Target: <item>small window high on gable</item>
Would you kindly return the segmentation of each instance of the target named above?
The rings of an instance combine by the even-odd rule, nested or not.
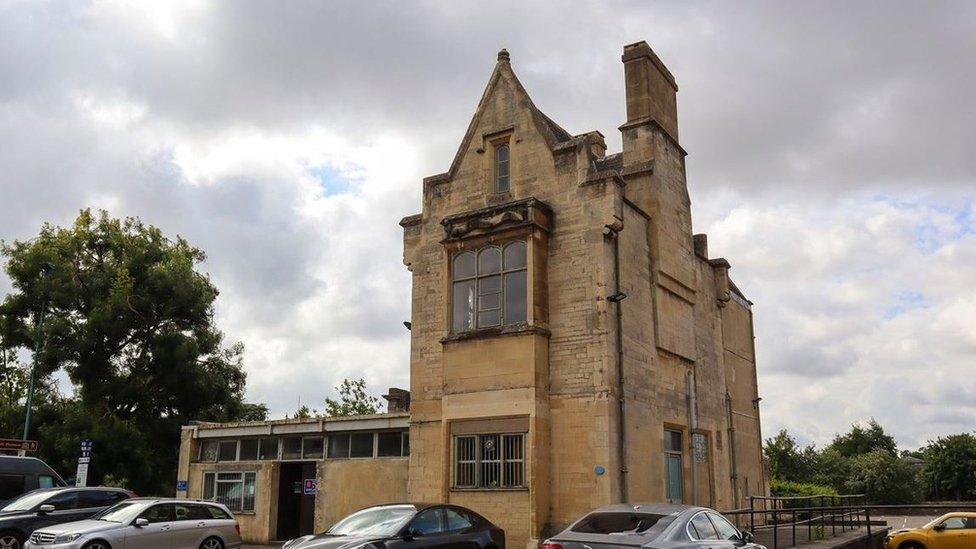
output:
[[[505,193],[509,192],[510,184],[510,150],[508,144],[498,144],[494,150],[494,168],[495,190],[498,193]]]

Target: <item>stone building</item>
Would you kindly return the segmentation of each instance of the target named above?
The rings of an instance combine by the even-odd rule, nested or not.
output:
[[[449,502],[471,507],[504,528],[510,548],[530,546],[593,508],[614,502],[686,502],[722,509],[745,506],[748,495],[767,493],[762,457],[751,304],[729,279],[729,262],[708,256],[706,235],[693,235],[683,150],[678,139],[675,79],[646,43],[625,46],[623,54],[627,119],[621,127],[623,152],[608,155],[602,133],[569,134],[534,105],[512,70],[508,53],[503,50],[448,172],[424,179],[422,213],[404,218],[404,262],[412,275],[410,392],[390,390],[391,413],[368,417],[185,427],[180,459],[180,495],[226,499],[240,494],[242,531],[249,542],[282,538],[300,515],[299,532],[324,526],[357,506],[401,500]],[[301,479],[318,480],[313,499],[294,497]]]
[[[412,275],[410,499],[452,502],[473,508],[504,527],[513,548],[531,544],[595,507],[618,501],[677,501],[723,508],[743,506],[746,495],[766,493],[761,446],[751,304],[729,279],[729,262],[708,256],[706,235],[693,235],[683,149],[679,143],[675,79],[647,43],[626,45],[623,54],[627,119],[621,127],[623,151],[608,156],[603,135],[597,130],[572,136],[535,106],[514,73],[504,49],[448,172],[424,179],[422,213],[404,218],[404,261]]]

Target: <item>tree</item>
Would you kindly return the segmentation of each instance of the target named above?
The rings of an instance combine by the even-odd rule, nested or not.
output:
[[[769,464],[770,477],[780,480],[798,482],[808,482],[812,477],[816,453],[815,448],[811,445],[801,449],[794,439],[784,428],[776,436],[765,441],[763,449]]]
[[[127,479],[135,490],[148,493],[172,492],[181,426],[191,420],[225,421],[260,416],[260,409],[244,402],[243,345],[224,346],[222,333],[214,325],[214,302],[219,292],[207,276],[194,270],[206,255],[182,238],[168,239],[157,229],[135,218],[115,219],[102,210],[97,216],[84,209],[71,227],[63,228],[45,224],[35,239],[0,246],[14,291],[0,305],[2,337],[9,347],[31,347],[37,311],[46,306],[44,350],[38,356],[37,379],[45,379],[63,367],[76,390],[76,398],[51,400],[47,411],[38,410],[38,433],[53,460],[75,458],[79,438],[95,440],[92,470]],[[49,274],[39,276],[43,266]]]
[[[868,501],[878,504],[901,504],[917,502],[921,497],[915,468],[908,462],[891,454],[887,450],[877,449],[865,454],[859,455],[851,459],[849,476],[845,483],[845,493],[865,493]]]
[[[326,415],[330,417],[369,414],[374,414],[378,412],[380,404],[380,400],[366,392],[366,385],[364,379],[354,380],[345,379],[341,384],[335,388],[340,397],[339,401],[326,397],[325,406]]]
[[[924,460],[921,476],[929,498],[937,499],[972,500],[976,495],[976,436],[966,433],[939,438],[922,449]]]
[[[828,448],[835,450],[841,455],[848,458],[869,453],[878,450],[882,450],[893,456],[897,456],[897,450],[894,438],[886,433],[880,424],[876,420],[870,419],[867,429],[856,423],[852,425],[851,431],[846,434],[836,436]]]

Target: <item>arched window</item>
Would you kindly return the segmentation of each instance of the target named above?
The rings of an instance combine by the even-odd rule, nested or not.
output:
[[[517,241],[501,246],[488,246],[476,251],[465,251],[454,255],[452,270],[453,292],[452,331],[459,332],[486,327],[525,322],[527,309],[526,242]]]
[[[496,192],[501,193],[508,192],[510,187],[510,164],[509,160],[510,152],[508,144],[503,144],[495,147],[495,164],[494,168],[495,178],[495,188]]]

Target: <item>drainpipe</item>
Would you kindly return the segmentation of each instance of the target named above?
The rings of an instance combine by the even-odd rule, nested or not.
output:
[[[726,400],[728,419],[728,443],[730,454],[730,472],[732,484],[732,489],[734,501],[734,508],[739,507],[740,497],[739,488],[738,484],[736,446],[736,430],[734,424],[733,408],[731,395],[728,391],[726,394]]]
[[[687,374],[687,382],[689,414],[689,427],[690,433],[689,440],[691,459],[692,505],[698,505],[698,481],[697,466],[694,443],[695,433],[698,427],[697,422],[697,403],[694,368],[690,367]]]
[[[606,226],[605,236],[612,239],[614,268],[614,294],[605,299],[615,305],[616,335],[615,339],[616,351],[616,363],[615,367],[617,380],[618,416],[618,459],[620,466],[620,487],[621,503],[627,503],[629,498],[628,491],[628,472],[626,458],[626,433],[625,380],[623,365],[622,307],[620,302],[627,296],[621,291],[620,274],[619,245],[619,232],[623,227],[618,223]]]

